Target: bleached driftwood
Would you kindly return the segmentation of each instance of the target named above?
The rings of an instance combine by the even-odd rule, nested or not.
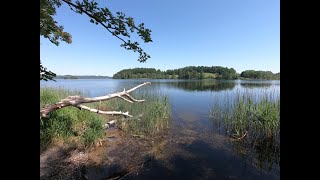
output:
[[[112,120],[108,122],[103,126],[103,127],[107,129],[112,125],[113,125],[118,121],[116,120]]]
[[[83,105],[81,104],[105,101],[115,98],[120,98],[126,101],[131,103],[138,102],[143,102],[146,100],[138,100],[129,95],[129,93],[145,85],[151,84],[151,82],[146,82],[139,85],[128,90],[125,90],[125,89],[121,92],[114,93],[103,96],[95,97],[91,98],[79,96],[69,96],[66,98],[61,100],[61,101],[51,105],[47,105],[43,107],[40,111],[40,119],[44,117],[47,117],[48,113],[49,113],[58,109],[63,108],[69,106],[73,106],[78,108],[81,110],[86,110],[100,114],[109,115],[121,115],[129,117],[133,117],[128,113],[130,112],[114,111],[104,111],[92,108]]]

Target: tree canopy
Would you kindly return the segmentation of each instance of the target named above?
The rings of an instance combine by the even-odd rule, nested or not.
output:
[[[244,78],[255,79],[264,79],[269,80],[276,79],[280,79],[280,73],[273,74],[271,71],[260,71],[250,70],[247,70],[243,71],[240,75],[240,77]]]
[[[280,72],[275,74],[270,71],[263,71],[247,70],[243,71],[240,75],[232,68],[223,67],[219,66],[187,66],[187,67],[170,70],[162,71],[158,69],[152,68],[142,68],[124,69],[120,71],[113,75],[113,79],[135,79],[139,78],[162,79],[224,79],[228,80],[241,78],[252,79],[276,80],[280,80]]]
[[[71,0],[40,0],[40,35],[48,39],[52,43],[58,46],[60,41],[66,42],[68,44],[72,43],[72,36],[67,32],[65,32],[63,26],[58,24],[53,18],[56,14],[56,9],[60,7],[64,3],[68,5],[73,12],[80,14],[84,14],[90,18],[90,22],[103,27],[114,36],[118,38],[122,43],[120,46],[128,50],[139,53],[138,62],[145,62],[150,56],[142,49],[137,41],[131,42],[130,39],[130,34],[134,33],[138,34],[144,43],[152,42],[151,35],[151,30],[144,27],[144,23],[137,25],[132,17],[126,16],[123,12],[119,12],[113,13],[106,7],[103,8],[98,6],[98,3],[93,0],[92,1],[86,0],[77,0],[74,2]],[[55,77],[55,73],[48,70],[42,65],[40,60],[40,80],[51,80]]]
[[[112,77],[115,79],[124,79],[141,78],[164,79],[205,79],[209,78],[220,79],[237,79],[238,75],[234,69],[225,67],[217,66],[208,67],[206,66],[187,66],[187,67],[176,69],[164,71],[157,70],[153,68],[143,68],[125,69],[118,72]]]

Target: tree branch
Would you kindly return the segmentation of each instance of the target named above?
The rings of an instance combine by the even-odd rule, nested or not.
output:
[[[145,85],[150,84],[152,83],[150,82],[146,82],[142,84],[141,84],[126,91],[123,91],[127,93],[125,94],[127,94]]]
[[[113,33],[112,32],[109,28],[110,27],[107,27],[103,22],[102,23],[100,19],[98,19],[87,11],[81,7],[80,7],[73,3],[68,1],[69,0],[61,0],[66,3],[70,6],[72,6],[76,8],[77,9],[81,10],[81,12],[83,12],[89,16],[89,17],[93,19],[100,24],[109,31],[112,35],[116,37],[125,43],[128,42],[126,41],[120,37],[116,35]]]
[[[131,115],[129,115],[129,112],[113,111],[103,111],[96,109],[92,108],[82,105],[80,105],[76,106],[82,109],[86,110],[100,114],[107,115],[122,115],[130,117],[134,117]]]
[[[127,99],[121,96],[117,96],[120,98],[128,102],[133,103],[133,101]]]
[[[120,111],[121,112],[113,111],[102,111],[95,109],[90,108],[86,106],[81,105],[81,104],[86,103],[90,103],[102,101],[106,101],[115,98],[120,98],[127,101],[132,103],[135,102],[142,102],[146,100],[137,100],[131,97],[128,93],[129,93],[145,85],[151,84],[151,82],[146,82],[132,88],[129,90],[110,94],[103,96],[96,97],[90,98],[78,96],[69,96],[66,98],[61,100],[61,101],[51,105],[44,106],[40,111],[40,118],[45,117],[47,117],[48,113],[49,113],[58,109],[63,108],[69,106],[73,106],[78,108],[87,110],[101,114],[110,115],[122,115],[130,117],[133,117],[127,113],[129,112],[124,113]],[[132,100],[129,100],[123,97],[127,97]]]
[[[135,99],[131,96],[128,94],[123,95],[127,97],[131,100],[128,101],[135,102],[142,102],[145,100],[139,100]]]

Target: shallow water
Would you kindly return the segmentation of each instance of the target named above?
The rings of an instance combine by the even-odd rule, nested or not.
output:
[[[41,82],[39,86],[44,87],[64,88],[83,91],[88,97],[99,96],[114,92],[121,91],[125,88],[128,89],[143,82],[149,81],[153,84],[143,87],[138,91],[147,91],[158,92],[168,95],[172,110],[172,120],[163,154],[165,158],[159,159],[154,159],[148,163],[140,174],[136,175],[127,176],[123,179],[212,179],[280,179],[280,171],[279,162],[273,160],[274,153],[263,152],[264,158],[250,158],[242,153],[244,147],[230,140],[230,139],[209,117],[210,107],[214,101],[223,101],[226,93],[232,94],[228,98],[234,98],[238,92],[254,93],[258,99],[262,92],[271,92],[275,97],[280,96],[280,81],[256,81],[232,80],[228,81],[210,80],[148,80],[143,79],[137,80],[90,79],[64,80],[61,79],[56,82]],[[262,168],[258,165],[264,163],[271,164],[269,168]],[[258,162],[265,160],[269,162]]]

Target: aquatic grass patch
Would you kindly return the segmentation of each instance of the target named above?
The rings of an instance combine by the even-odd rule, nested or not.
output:
[[[260,136],[262,134],[265,136],[273,136],[278,134],[280,130],[280,96],[275,96],[274,92],[265,92],[261,91],[255,94],[248,91],[243,92],[237,91],[235,94],[231,93],[220,94],[220,97],[213,97],[214,101],[211,106],[210,111],[210,117],[221,124],[223,123],[226,128],[230,131],[235,134],[240,135],[247,131],[254,133],[259,132]]]
[[[240,155],[251,160],[251,162],[262,170],[271,171],[274,165],[279,165],[280,161],[280,95],[274,91],[260,90],[262,91],[241,91],[224,93],[214,97],[214,101],[210,111],[210,117],[218,128],[228,135],[232,136],[232,144],[234,145],[235,151]]]
[[[103,110],[110,110],[110,108],[125,112],[129,111],[133,118],[128,118],[121,116],[111,116],[110,120],[117,120],[117,126],[129,134],[134,135],[146,136],[150,135],[151,136],[163,131],[164,130],[169,127],[169,122],[171,111],[171,109],[168,98],[167,96],[159,92],[154,92],[139,90],[141,91],[134,92],[134,97],[137,97],[137,99],[145,99],[146,101],[139,103],[132,104],[127,102],[120,99],[112,99],[112,100],[94,104],[93,107],[102,109]]]

